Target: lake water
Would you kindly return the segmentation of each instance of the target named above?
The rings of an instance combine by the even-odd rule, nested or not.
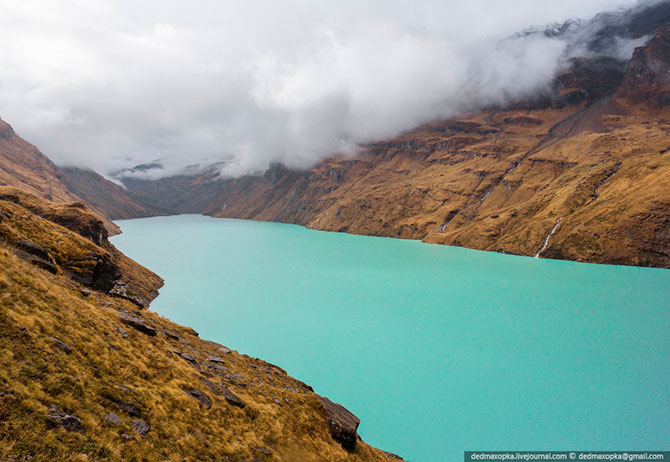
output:
[[[176,322],[193,327],[205,338],[283,366],[290,374],[312,385],[316,391],[344,405],[361,418],[360,434],[370,444],[401,455],[414,462],[463,461],[463,450],[657,450],[670,448],[670,270],[583,264],[512,256],[399,240],[314,231],[291,225],[181,215],[118,222],[124,233],[111,239],[119,249],[165,278],[166,285],[150,308]]]

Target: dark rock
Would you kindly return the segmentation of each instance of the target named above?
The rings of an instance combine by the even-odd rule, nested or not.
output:
[[[80,419],[73,415],[68,414],[59,410],[57,406],[54,404],[49,407],[48,413],[48,418],[52,423],[60,425],[62,427],[66,430],[72,432],[83,432],[84,430],[83,426]]]
[[[169,338],[175,340],[180,340],[180,337],[177,335],[167,330],[164,330],[164,334]]]
[[[256,447],[255,449],[254,447],[254,452],[267,456],[272,456],[272,451],[267,448],[263,447]]]
[[[205,385],[210,389],[210,391],[216,395],[220,395],[222,394],[221,390],[220,385],[213,382],[207,379],[202,378],[202,380]]]
[[[120,383],[119,388],[122,390],[135,393],[135,390],[128,386],[121,384]]]
[[[130,403],[125,402],[116,398],[110,397],[110,400],[120,409],[130,415],[134,417],[141,417],[140,409],[136,406]]]
[[[231,352],[231,350],[230,349],[225,347],[220,347],[222,348],[218,348],[218,352],[219,351],[224,354],[230,354]]]
[[[390,452],[384,451],[382,451],[387,458],[388,459],[394,461],[404,461],[404,459],[402,457]]]
[[[222,366],[218,364],[206,364],[207,368],[213,373],[220,376],[220,377],[224,377],[230,374],[231,370],[224,366]]]
[[[344,407],[331,401],[327,398],[316,395],[322,407],[330,428],[332,437],[341,444],[344,449],[351,451],[355,450],[357,438],[357,429],[360,423],[358,418]]]
[[[82,283],[94,289],[106,292],[110,291],[121,277],[122,275],[120,267],[111,261],[110,255],[105,254],[96,256],[96,265],[91,275],[81,280]]]
[[[122,425],[122,420],[116,415],[112,413],[108,413],[105,417],[104,420],[107,424],[115,426]]]
[[[191,328],[186,328],[187,333],[196,337],[199,337],[199,333],[193,329]]]
[[[128,315],[124,313],[120,314],[121,321],[139,331],[151,336],[156,336],[156,330],[153,326],[148,325],[144,319],[134,316]]]
[[[53,260],[49,253],[42,247],[30,241],[26,240],[21,240],[16,243],[16,247],[24,252],[38,257],[45,260],[53,262]]]
[[[128,335],[124,328],[118,326],[114,328],[116,329],[115,330],[120,333],[123,338],[126,339],[128,338]]]
[[[644,46],[636,48],[631,59],[628,64],[624,78],[617,92],[617,97],[626,99],[635,104],[648,103],[662,107],[666,106],[670,101],[670,24],[660,28],[652,39]]]
[[[202,392],[196,389],[188,389],[190,390],[185,390],[186,393],[200,402],[202,406],[207,407],[205,408],[210,409],[212,405],[212,403],[208,396]]]
[[[37,257],[31,257],[26,259],[32,264],[49,272],[53,274],[58,274],[58,267],[54,264],[50,262],[41,259]]]
[[[196,360],[194,356],[188,353],[184,353],[176,350],[173,350],[173,353],[177,354],[179,356],[183,359],[192,364],[196,362]]]
[[[28,260],[31,263],[54,274],[58,274],[58,268],[54,260],[48,252],[42,247],[28,240],[21,240],[16,243],[16,248],[21,252],[22,256]]]
[[[224,364],[224,363],[223,359],[217,356],[213,355],[209,355],[207,359],[207,361],[211,362]]]
[[[236,406],[243,409],[246,405],[240,398],[228,389],[225,385],[216,383],[206,379],[203,379],[203,383],[217,396],[223,396],[226,401],[230,404]]]
[[[133,420],[132,423],[132,427],[135,432],[142,438],[146,438],[147,437],[151,427],[150,426],[147,422],[140,420]]]
[[[81,288],[83,289],[80,289],[80,293],[85,297],[88,297],[90,295],[91,291],[85,288]]]
[[[221,384],[222,395],[227,402],[232,405],[243,409],[246,405],[239,397],[232,392],[225,386]]]
[[[50,338],[54,343],[56,347],[62,351],[67,354],[69,354],[72,352],[72,348],[68,345],[57,338],[55,337],[50,337]]]
[[[313,387],[301,381],[296,379],[296,382],[305,390],[310,392],[314,392]],[[283,372],[283,369],[282,370]]]

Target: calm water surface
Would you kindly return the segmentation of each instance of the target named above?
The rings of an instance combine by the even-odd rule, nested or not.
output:
[[[416,462],[462,461],[464,450],[651,450],[670,449],[670,271],[573,263],[511,256],[391,239],[322,232],[289,225],[183,215],[118,222],[124,233],[112,239],[121,250],[162,276],[167,282],[151,308],[176,322],[194,327],[203,338],[215,340],[239,351],[281,365],[292,375],[314,386],[317,392],[341,403],[361,418],[360,433],[367,442]]]

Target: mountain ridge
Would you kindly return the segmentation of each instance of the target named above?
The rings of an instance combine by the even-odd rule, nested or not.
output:
[[[501,108],[491,108],[472,114],[429,123],[394,138],[364,146],[355,157],[331,157],[307,171],[293,171],[275,163],[264,174],[224,180],[211,174],[147,180],[134,178],[125,185],[148,202],[160,198],[162,208],[176,204],[171,213],[204,213],[212,216],[286,222],[323,230],[425,240],[430,243],[453,245],[514,254],[590,262],[644,266],[670,267],[670,193],[670,147],[668,143],[670,62],[670,26],[660,27],[646,45],[637,48],[627,64],[606,57],[572,58],[570,67],[557,76],[551,94],[542,95]]]

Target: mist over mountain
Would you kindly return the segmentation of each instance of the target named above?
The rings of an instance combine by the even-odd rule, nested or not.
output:
[[[274,162],[293,168],[307,168],[335,152],[355,153],[361,144],[393,136],[425,122],[490,105],[499,105],[551,90],[551,81],[573,56],[607,56],[623,60],[647,40],[654,21],[667,21],[668,2],[598,1],[541,2],[532,0],[455,2],[322,2],[317,6],[303,1],[240,3],[204,1],[186,6],[177,1],[156,4],[100,1],[93,2],[31,1],[0,5],[0,40],[9,45],[0,58],[0,106],[19,134],[28,137],[58,164],[89,167],[106,174],[144,164],[162,167],[132,170],[134,176],[156,177],[178,173],[188,166],[218,164],[224,176],[236,176],[265,170]],[[649,18],[639,18],[639,12],[657,9]]]

